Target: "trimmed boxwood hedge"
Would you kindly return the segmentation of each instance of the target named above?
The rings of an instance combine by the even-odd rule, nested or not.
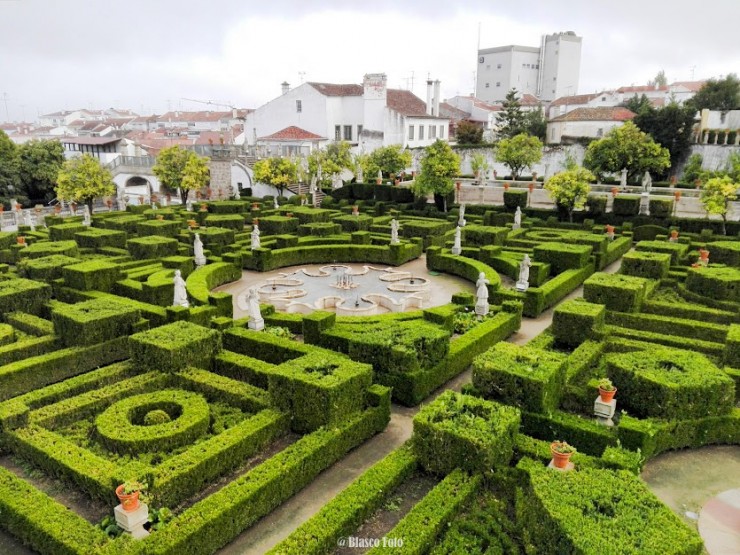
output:
[[[571,347],[576,347],[593,336],[595,332],[599,332],[604,322],[605,309],[603,305],[590,303],[579,299],[574,299],[561,304],[553,311],[552,332],[557,343]]]
[[[585,267],[587,265],[592,249],[590,246],[582,245],[555,243],[544,243],[534,248],[534,260],[540,262],[545,263],[550,265],[552,275],[556,275],[570,269],[577,269]]]
[[[6,314],[17,311],[35,314],[39,314],[44,306],[49,300],[52,292],[51,287],[47,284],[23,278],[0,279],[0,314]]]
[[[62,273],[67,286],[83,291],[96,290],[106,292],[111,291],[115,282],[120,278],[120,269],[118,265],[104,260],[90,260],[76,264],[64,267]]]
[[[445,476],[457,467],[470,472],[490,472],[495,466],[507,466],[513,454],[514,440],[519,428],[520,420],[519,410],[513,407],[446,390],[432,402],[422,407],[413,420],[414,428],[412,445],[421,465],[429,472]]]
[[[99,228],[88,227],[84,231],[78,232],[74,234],[74,238],[80,247],[85,248],[94,248],[96,249],[106,247],[125,248],[126,244],[126,232]]]
[[[167,257],[171,257],[177,254],[179,242],[173,238],[156,235],[151,236],[131,239],[126,242],[126,246],[132,257],[137,260],[146,259],[161,259]]]
[[[623,256],[620,270],[623,274],[627,275],[652,279],[662,279],[667,277],[670,267],[671,255],[666,253],[648,252],[633,251],[627,253]]]
[[[212,359],[221,349],[221,336],[219,332],[184,321],[179,321],[130,336],[131,359],[134,365],[144,371],[149,370],[155,370],[165,372],[174,372],[192,366],[210,369]]]
[[[612,211],[614,215],[621,216],[636,216],[639,212],[641,198],[640,196],[632,195],[618,195],[613,200],[613,204]]]
[[[639,311],[646,296],[649,280],[639,277],[628,276],[619,274],[610,274],[598,272],[594,274],[585,281],[583,295],[585,300],[592,303],[605,305],[607,309],[616,311],[629,312]]]
[[[111,299],[92,299],[84,302],[70,305],[59,303],[55,303],[52,308],[52,321],[57,334],[61,337],[64,346],[91,345],[129,335],[134,331],[141,317],[140,310],[126,303]]]
[[[71,257],[79,257],[79,250],[76,242],[72,240],[65,240],[63,241],[41,241],[25,247],[19,250],[17,254],[19,259],[30,258],[40,258],[53,255],[63,255]]]
[[[565,357],[557,353],[506,343],[499,343],[475,359],[473,363],[473,384],[486,398],[497,400],[534,412],[547,412],[557,408],[565,378]]]
[[[740,303],[740,268],[728,267],[713,267],[704,267],[690,268],[687,275],[685,284],[687,289],[693,293],[716,300]]]
[[[583,468],[576,472],[556,472],[530,459],[523,459],[517,467],[527,473],[527,486],[517,492],[516,511],[525,542],[537,552],[546,555],[555,555],[563,553],[602,553],[606,548],[613,553],[638,555],[663,555],[667,554],[698,555],[702,553],[702,541],[698,533],[687,526],[647,488],[644,482],[630,472]]]
[[[79,263],[80,259],[64,255],[51,255],[46,257],[36,258],[28,258],[20,260],[17,265],[19,275],[34,280],[49,282],[63,277],[63,267]]]
[[[733,380],[701,354],[683,350],[658,348],[648,351],[609,354],[606,359],[608,376],[619,389],[621,405],[637,417],[654,417],[679,420],[726,414],[731,411],[734,405],[735,393]]]
[[[639,241],[635,247],[636,251],[645,251],[663,253],[667,253],[671,255],[671,265],[678,265],[680,262],[688,253],[689,245],[684,243],[661,241]]]
[[[715,241],[708,245],[712,262],[720,263],[738,268],[740,265],[740,241]]]

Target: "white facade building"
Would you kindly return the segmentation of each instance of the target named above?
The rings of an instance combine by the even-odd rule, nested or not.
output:
[[[428,104],[415,96],[411,91],[386,88],[387,79],[385,74],[369,74],[364,77],[363,84],[338,84],[307,82],[291,90],[285,82],[281,95],[245,116],[244,145],[250,150],[258,154],[268,154],[260,151],[272,137],[294,127],[306,133],[308,138],[320,142],[324,139],[331,141],[346,140],[358,150],[368,152],[380,146],[399,144],[408,147],[426,146],[438,139],[448,140],[449,119],[439,117],[439,83],[428,82]]]
[[[623,125],[625,121],[632,120],[636,114],[628,109],[621,107],[600,107],[596,108],[586,107],[580,107],[550,120],[547,125],[547,144],[559,144],[565,142],[570,142],[574,139],[581,138],[601,138],[614,128]]]
[[[503,101],[509,90],[516,88],[520,93],[533,95],[543,101],[550,101],[564,95],[575,94],[578,89],[582,38],[570,31],[543,36],[540,47],[533,47],[512,45],[478,50],[476,92],[476,98],[493,103]]]

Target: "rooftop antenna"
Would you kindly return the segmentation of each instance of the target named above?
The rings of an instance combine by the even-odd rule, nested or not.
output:
[[[306,74],[306,72],[304,71],[299,71],[298,74],[299,74],[301,85],[304,81],[304,77]]]
[[[695,73],[696,65],[694,65],[690,67],[691,73],[691,79],[693,82]]]
[[[10,122],[8,108],[8,94],[4,91],[2,98],[3,101],[5,105],[6,121],[6,122]]]

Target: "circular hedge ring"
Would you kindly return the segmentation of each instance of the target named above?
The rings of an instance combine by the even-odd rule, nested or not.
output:
[[[98,416],[95,421],[98,438],[105,447],[120,454],[135,454],[154,451],[169,451],[178,447],[191,443],[206,432],[210,424],[210,409],[205,399],[199,394],[181,390],[165,390],[128,397],[115,403]],[[147,425],[145,418],[153,411],[164,411],[172,421]]]

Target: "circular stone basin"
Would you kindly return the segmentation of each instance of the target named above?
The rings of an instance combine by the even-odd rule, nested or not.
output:
[[[135,454],[154,451],[168,451],[191,443],[206,432],[210,424],[210,409],[205,399],[199,394],[182,390],[164,390],[129,397],[115,403],[98,416],[95,421],[98,439],[109,449],[122,454]],[[159,424],[145,425],[145,415],[155,410],[164,410],[172,421]]]

